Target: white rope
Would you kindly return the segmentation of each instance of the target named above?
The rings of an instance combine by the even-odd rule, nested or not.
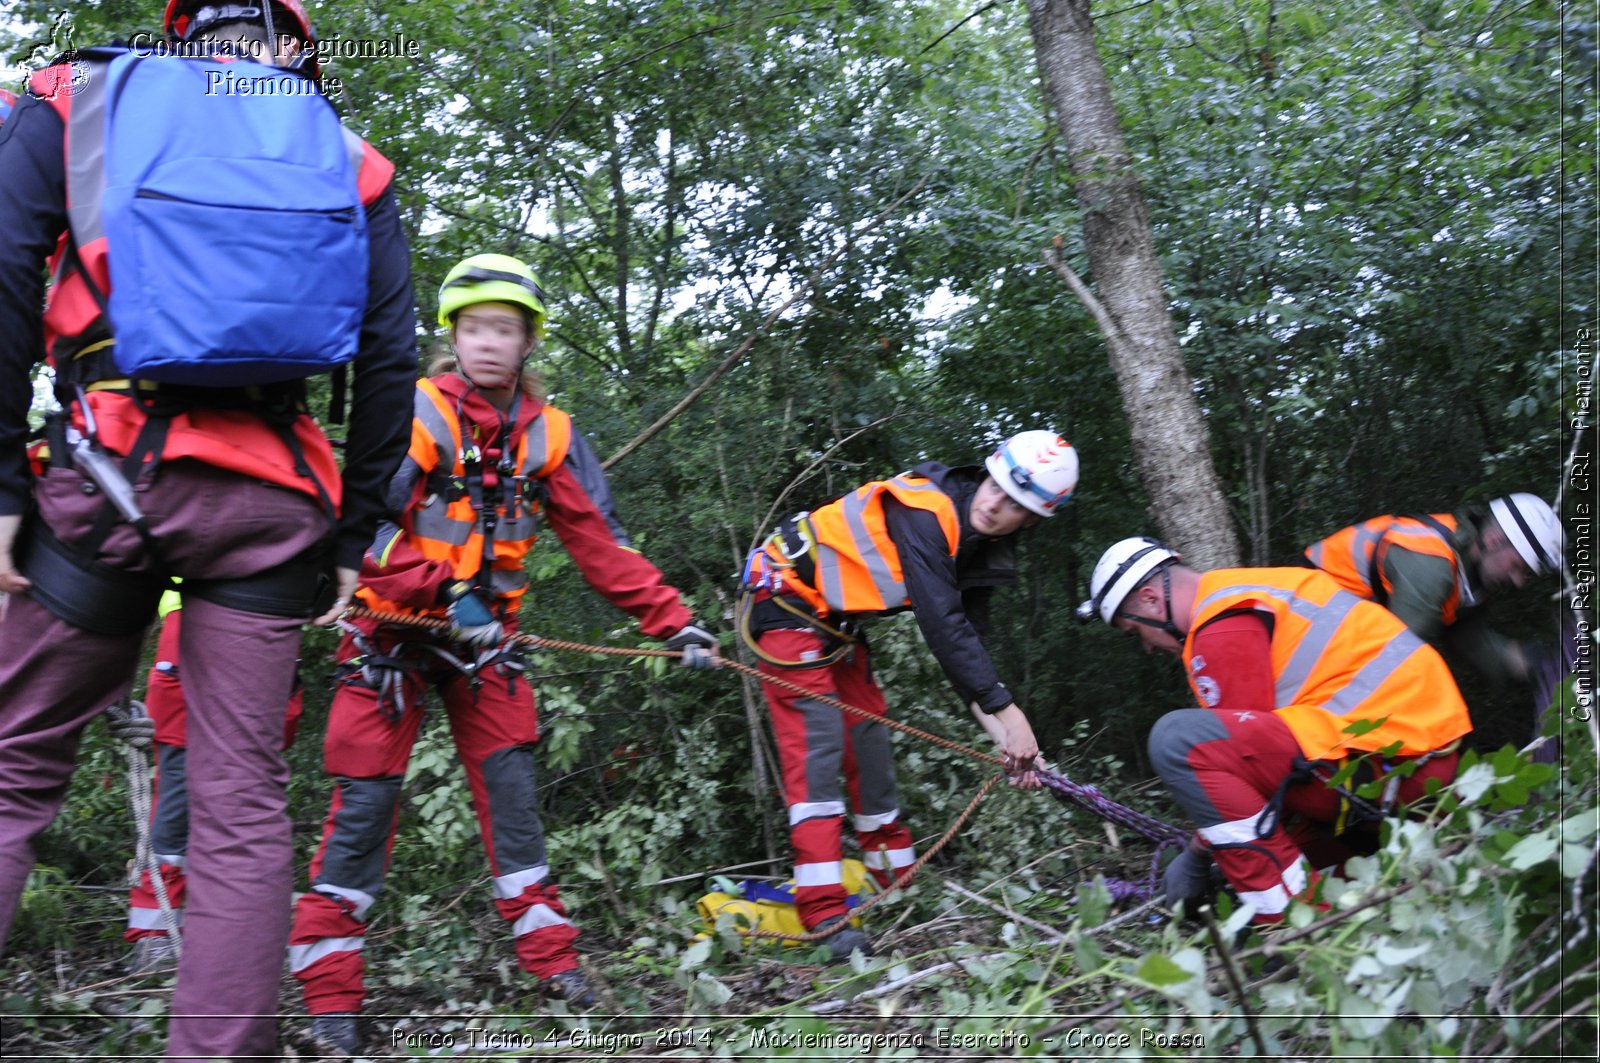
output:
[[[154,853],[150,833],[151,794],[150,767],[145,752],[153,743],[153,729],[148,725],[140,727],[138,723],[150,719],[143,703],[132,698],[115,702],[107,709],[111,734],[122,740],[128,765],[129,801],[135,825],[136,843],[130,885],[137,886],[142,873],[148,873],[174,956],[181,957],[182,946],[178,914],[172,906],[158,856]]]

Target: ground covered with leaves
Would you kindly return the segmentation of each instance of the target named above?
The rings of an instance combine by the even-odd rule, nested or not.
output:
[[[1599,837],[1590,728],[1564,716],[1565,764],[1539,764],[1509,748],[1491,755],[1469,754],[1434,820],[1393,823],[1378,853],[1352,861],[1327,894],[1325,911],[1297,904],[1285,926],[1269,934],[1251,933],[1225,893],[1199,916],[1179,921],[1123,884],[1147,881],[1151,847],[1037,795],[1000,790],[909,891],[887,899],[870,914],[877,956],[829,966],[822,948],[750,944],[727,917],[709,934],[693,903],[715,880],[676,882],[645,891],[586,887],[577,875],[569,895],[585,934],[579,945],[600,1006],[582,1013],[546,996],[517,968],[481,874],[438,889],[427,874],[398,873],[368,936],[369,986],[363,1058],[996,1058],[1167,1058],[1422,1059],[1593,1058],[1596,1024],[1595,852]],[[122,891],[68,882],[46,867],[26,896],[3,1003],[6,1059],[127,1058],[160,1051],[171,978],[123,975]],[[288,975],[283,992],[286,1059],[320,1058]],[[1137,796],[1154,813],[1171,812],[1152,796]]]

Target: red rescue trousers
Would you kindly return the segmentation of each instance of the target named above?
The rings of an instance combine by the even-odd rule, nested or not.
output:
[[[539,740],[535,704],[530,685],[520,672],[490,665],[479,670],[476,684],[427,646],[460,656],[467,651],[443,639],[396,638],[363,621],[364,649],[348,633],[337,651],[337,661],[347,667],[331,707],[325,744],[325,769],[335,777],[335,789],[320,845],[310,867],[311,889],[298,900],[290,940],[290,964],[311,1014],[359,1011],[364,1000],[363,951],[368,912],[382,890],[398,820],[401,783],[424,719],[423,696],[429,685],[438,691],[466,777],[492,873],[496,908],[511,925],[519,966],[542,979],[577,966],[576,929],[549,879],[542,825],[537,812],[533,746]],[[371,682],[382,679],[382,668],[371,665],[374,657],[405,663],[394,686],[376,690]]]
[[[1163,715],[1151,732],[1148,748],[1156,771],[1178,802],[1198,825],[1197,836],[1240,899],[1255,906],[1254,923],[1280,923],[1292,899],[1310,899],[1322,871],[1332,870],[1356,853],[1371,848],[1378,822],[1350,815],[1339,793],[1323,781],[1339,769],[1338,763],[1312,765],[1317,777],[1292,782],[1297,766],[1304,763],[1302,751],[1289,727],[1273,712],[1184,709]],[[1401,758],[1372,764],[1373,774],[1385,774],[1408,759],[1425,761],[1398,784],[1397,802],[1408,803],[1424,796],[1427,779],[1452,780],[1458,758],[1454,751],[1422,758]],[[1343,818],[1347,828],[1342,835],[1335,830]]]
[[[915,860],[912,836],[900,819],[888,727],[826,705],[811,697],[769,684],[762,684],[778,746],[795,861],[796,905],[802,924],[808,928],[848,911],[842,879],[842,826],[846,808],[839,776],[844,775],[863,861],[884,888]],[[883,695],[872,674],[868,649],[863,641],[845,658],[825,668],[785,668],[762,662],[761,671],[806,687],[812,694],[832,697],[881,717],[888,712]],[[761,651],[782,661],[815,660],[825,652],[821,636],[811,629],[772,629],[757,636]]]

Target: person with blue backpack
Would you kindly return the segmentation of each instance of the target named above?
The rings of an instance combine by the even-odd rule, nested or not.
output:
[[[298,0],[255,7],[171,0],[163,25],[181,47],[159,55],[109,48],[72,52],[35,75],[0,132],[0,436],[0,715],[0,946],[34,862],[33,842],[60,810],[86,723],[128,689],[160,597],[173,577],[183,579],[186,618],[180,641],[189,711],[189,900],[167,1047],[171,1058],[276,1058],[278,977],[287,940],[293,864],[281,744],[302,625],[315,616],[329,622],[353,592],[362,553],[376,531],[383,489],[406,449],[417,352],[409,260],[387,159],[342,126],[327,99],[302,92],[204,93],[210,71],[259,80],[315,78],[314,33]],[[343,467],[305,404],[305,377],[353,365],[353,395]],[[33,366],[43,359],[51,365],[60,409],[46,421],[42,475],[31,474],[26,453]]]

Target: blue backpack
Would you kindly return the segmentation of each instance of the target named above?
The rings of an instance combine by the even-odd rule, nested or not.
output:
[[[117,369],[131,378],[202,387],[236,387],[292,380],[330,371],[355,357],[367,299],[368,247],[365,211],[357,190],[357,168],[332,105],[305,79],[248,61],[229,63],[126,52],[107,66],[103,217],[111,286],[106,308],[117,341],[112,352]]]

